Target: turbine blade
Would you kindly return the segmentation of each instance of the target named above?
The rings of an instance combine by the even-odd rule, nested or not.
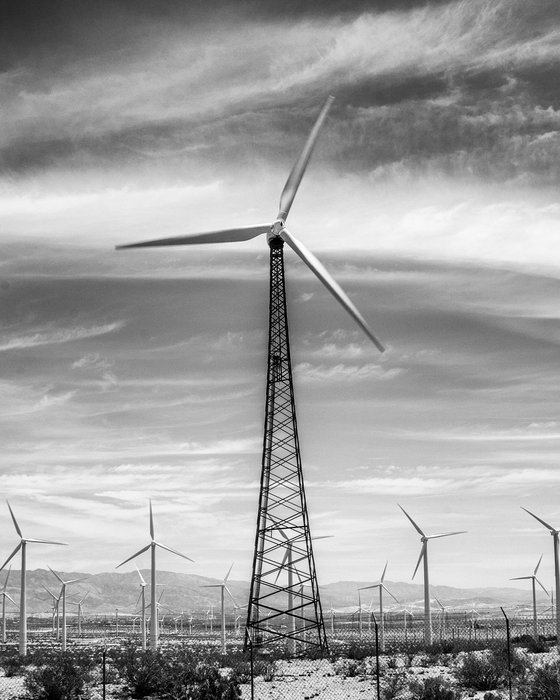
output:
[[[239,607],[236,602],[231,592],[227,586],[224,586],[225,590],[229,596],[232,601],[234,605],[234,607]]]
[[[411,517],[404,509],[400,504],[397,504],[399,507],[409,520],[417,531],[422,537],[425,537],[425,534],[423,532]]]
[[[45,591],[55,600],[57,600],[57,598],[47,587],[42,584],[41,584]]]
[[[427,544],[425,541],[422,545],[421,551],[418,560],[413,574],[412,579],[414,579],[420,564],[422,560],[425,555]]]
[[[157,239],[129,244],[115,246],[117,250],[133,248],[155,247],[159,247],[213,243],[234,242],[239,242],[249,240],[259,235],[270,232],[271,228],[270,223],[251,226],[220,230],[191,234],[169,238]]]
[[[66,582],[67,585],[70,584],[83,581],[91,577],[89,576],[85,576],[87,577],[84,577],[67,581]]]
[[[465,534],[468,532],[466,531],[454,531],[456,532],[444,533],[427,536],[426,539],[432,539],[439,538],[456,535],[461,534]]]
[[[388,564],[388,560],[387,559],[382,575],[380,580],[382,584],[383,583],[387,568]]]
[[[508,579],[511,580],[528,580],[533,579],[533,576],[523,576],[521,577],[515,577]]]
[[[152,502],[150,498],[149,503],[150,524],[150,535],[152,540],[154,540],[154,528],[153,519]]]
[[[232,563],[223,581],[225,582],[223,583],[227,582],[228,579],[234,564],[235,563]]]
[[[20,542],[6,560],[0,567],[0,570],[4,569],[4,568],[20,549],[22,547],[22,543]]]
[[[543,555],[542,553],[540,558],[534,570],[534,575],[536,576],[537,573],[541,562],[542,560]]]
[[[149,544],[125,560],[114,568],[118,568],[130,561],[141,554],[147,551],[151,546],[151,544]]]
[[[63,579],[49,566],[48,567],[49,569],[62,584],[64,585],[65,581],[64,583]]]
[[[9,501],[6,501],[17,533],[20,537],[21,538],[23,538],[23,536],[14,514],[10,504]]]
[[[56,541],[45,540],[41,539],[29,538],[25,538],[25,542],[29,543],[48,544],[63,546],[69,546],[67,545],[69,544]]]
[[[327,99],[318,117],[300,154],[289,175],[282,192],[280,199],[279,210],[277,218],[285,221],[289,213],[294,199],[306,169],[320,131],[334,98],[331,94]]]
[[[521,507],[522,509],[542,524],[548,529],[552,532],[556,532],[558,531],[542,519],[527,509],[523,507]]]
[[[10,566],[7,573],[5,581],[3,586],[2,591],[5,592],[7,588],[10,575],[11,571],[11,566]]]
[[[154,543],[161,548],[181,557],[185,559],[194,563],[194,560],[193,560],[187,556],[169,547],[158,542]]]
[[[384,352],[385,348],[368,326],[364,318],[347,295],[322,264],[301,242],[293,237],[285,227],[279,232],[281,237],[294,251],[312,271],[362,329],[380,352]]]
[[[286,549],[281,563],[276,576],[274,583],[276,583],[277,582],[282,571],[282,568],[286,563],[288,556],[288,549]]]
[[[375,584],[368,586],[359,588],[358,590],[366,590],[376,588],[380,586],[382,584]]]
[[[4,593],[5,597],[9,600],[15,605],[19,607],[15,600],[7,593]]]
[[[399,601],[390,591],[384,584],[382,584],[382,588],[395,600],[395,602],[399,603]]]
[[[541,587],[544,591],[549,598],[551,596],[540,580],[535,576],[535,579],[536,581]]]
[[[137,571],[141,581],[141,586],[143,586],[147,585],[141,573],[136,564],[135,563],[135,567]]]

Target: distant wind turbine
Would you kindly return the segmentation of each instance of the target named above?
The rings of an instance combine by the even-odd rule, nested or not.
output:
[[[532,586],[533,617],[533,632],[535,640],[538,639],[538,622],[537,615],[536,592],[536,583],[538,583],[544,591],[547,596],[549,597],[548,591],[537,577],[537,573],[543,556],[542,553],[532,575],[510,578],[510,580],[531,580]]]
[[[156,559],[156,549],[157,547],[170,552],[187,560],[193,562],[191,558],[155,540],[153,518],[152,503],[150,498],[149,505],[150,527],[150,535],[151,539],[150,543],[115,567],[119,568],[136,557],[150,550],[151,560],[151,588],[150,592],[151,596],[150,608],[151,606],[150,623],[150,645],[152,649],[157,648],[158,640],[158,619],[156,593],[157,580]]]
[[[548,529],[553,538],[554,558],[555,591],[556,613],[556,633],[557,645],[560,649],[560,580],[559,547],[559,538],[560,530],[553,527],[545,521],[524,507],[520,507],[526,512]]]
[[[88,576],[76,579],[66,580],[68,581],[63,580],[59,574],[57,573],[49,566],[49,569],[62,585],[61,597],[62,603],[62,631],[61,650],[66,652],[67,646],[67,635],[66,612],[66,586],[68,585],[86,580]]]
[[[89,594],[88,590],[83,597],[78,601],[70,603],[70,604],[78,606],[77,607],[78,634],[81,638],[82,630],[82,626],[83,610],[82,605],[85,600]]]
[[[363,587],[359,590],[368,590],[378,588],[379,590],[379,614],[380,618],[379,633],[379,645],[382,652],[384,651],[384,625],[383,602],[383,589],[398,603],[400,602],[397,599],[387,588],[384,583],[384,579],[388,564],[387,560],[382,575],[378,583],[369,586]]]
[[[400,508],[416,530],[420,534],[422,546],[418,561],[412,577],[414,578],[421,562],[423,559],[424,579],[424,643],[429,646],[432,642],[431,612],[430,601],[429,576],[428,559],[428,540],[433,539],[456,535],[465,533],[467,531],[457,531],[446,533],[431,535],[426,535],[406,511],[398,504]]]
[[[137,571],[140,579],[141,590],[138,598],[137,605],[139,601],[141,605],[141,638],[142,650],[145,651],[147,647],[146,642],[146,610],[145,589],[147,584],[137,566],[135,565]]]
[[[32,538],[24,538],[9,502],[7,501],[8,507],[17,533],[20,538],[20,542],[0,568],[2,571],[15,555],[21,550],[21,573],[20,596],[19,643],[19,654],[24,657],[27,652],[27,620],[26,581],[27,574],[26,570],[27,566],[26,561],[26,551],[28,543],[37,544],[49,544],[67,546],[66,543]]]
[[[53,637],[54,635],[57,642],[60,637],[59,610],[59,606],[60,600],[62,593],[62,589],[58,596],[52,593],[47,587],[42,584],[43,589],[45,590],[52,599],[52,627]],[[56,621],[56,629],[55,626],[55,619]]]
[[[11,571],[11,566],[7,573],[5,581],[0,594],[2,597],[2,643],[5,644],[6,642],[6,599],[12,602],[17,608],[17,604],[13,599],[7,591],[8,583]]]
[[[227,582],[234,564],[232,563],[222,582],[217,584],[211,584],[203,585],[200,587],[220,588],[221,602],[221,653],[226,654],[226,630],[225,607],[225,593],[227,593],[233,602],[234,606],[236,606],[236,602],[227,585]]]

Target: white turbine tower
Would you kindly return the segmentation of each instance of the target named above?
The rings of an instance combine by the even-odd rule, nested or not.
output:
[[[539,517],[524,507],[520,507],[526,512],[548,529],[553,538],[554,560],[555,590],[556,616],[556,635],[557,645],[560,649],[560,575],[559,552],[559,538],[560,530],[556,529]]]
[[[510,578],[510,580],[531,580],[532,586],[533,617],[533,634],[536,641],[538,638],[538,622],[537,615],[536,592],[536,583],[538,583],[544,591],[547,596],[549,597],[548,591],[537,577],[537,573],[543,556],[542,553],[532,575]]]
[[[150,543],[135,553],[115,567],[119,568],[136,557],[150,550],[151,560],[151,584],[150,589],[151,598],[150,631],[150,645],[152,649],[157,648],[158,638],[158,615],[157,608],[158,602],[156,598],[157,573],[156,566],[156,548],[158,547],[187,560],[193,562],[191,558],[155,540],[153,519],[152,504],[150,499],[149,503],[150,525],[150,535],[151,539]]]
[[[7,573],[5,581],[0,593],[2,597],[2,643],[5,644],[6,642],[6,599],[13,603],[17,608],[17,604],[13,599],[7,591],[8,582],[11,571],[11,566]]]
[[[428,540],[461,534],[465,534],[466,531],[457,531],[446,533],[431,535],[426,535],[406,511],[399,504],[399,507],[420,535],[422,544],[421,551],[412,578],[414,578],[421,562],[423,559],[424,581],[424,644],[429,646],[432,642],[431,614],[430,599],[429,579],[428,556]]]
[[[78,634],[81,638],[82,630],[83,609],[82,605],[85,600],[89,594],[88,590],[85,595],[78,601],[74,601],[69,604],[78,606],[77,607]]]
[[[380,618],[379,635],[379,645],[382,653],[384,650],[384,625],[383,602],[383,589],[398,603],[400,602],[397,599],[387,588],[384,583],[384,578],[386,573],[388,562],[387,560],[382,575],[378,583],[369,586],[363,587],[359,590],[367,590],[377,588],[379,589],[379,614]]]
[[[203,585],[200,587],[220,588],[221,602],[221,653],[226,654],[226,630],[225,607],[225,593],[227,592],[235,607],[236,606],[236,602],[227,585],[227,582],[233,566],[233,562],[221,583]]]
[[[43,588],[53,600],[52,607],[52,632],[58,642],[60,635],[59,610],[60,599],[62,594],[62,589],[58,596],[52,593],[46,586],[42,585]],[[56,621],[56,629],[55,626],[55,619]]]
[[[21,550],[21,573],[20,596],[19,643],[19,654],[23,656],[27,654],[27,604],[26,599],[27,579],[27,572],[26,551],[28,543],[35,544],[49,544],[67,546],[66,543],[32,538],[24,538],[9,502],[7,501],[8,507],[17,533],[20,538],[20,542],[2,565],[0,570],[4,569],[14,556]]]
[[[141,606],[141,638],[142,650],[145,651],[147,646],[146,643],[146,610],[145,589],[147,584],[137,566],[136,567],[140,580],[141,590],[137,602],[140,602]]]
[[[66,586],[75,583],[83,581],[90,577],[85,577],[64,581],[58,573],[56,573],[49,565],[49,569],[62,585],[61,595],[62,607],[62,631],[61,650],[66,652],[67,646],[67,635],[66,612]]]

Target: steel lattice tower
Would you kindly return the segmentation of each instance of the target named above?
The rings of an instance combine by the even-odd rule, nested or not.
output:
[[[269,239],[270,253],[270,292],[268,360],[263,455],[254,557],[249,600],[245,643],[257,645],[285,641],[290,651],[295,652],[300,645],[311,645],[327,650],[327,642],[314,562],[299,446],[291,365],[284,276],[283,241],[277,237]]]

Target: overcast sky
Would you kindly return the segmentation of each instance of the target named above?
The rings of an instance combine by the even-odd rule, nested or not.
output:
[[[115,244],[274,219],[283,183],[327,94],[337,97],[290,216],[290,229],[321,257],[389,348],[383,357],[290,251],[286,252],[289,306],[301,446],[313,534],[336,535],[315,545],[319,582],[376,580],[389,558],[388,580],[410,580],[419,550],[419,538],[396,504],[401,503],[428,533],[467,529],[469,534],[430,543],[432,582],[468,586],[507,585],[509,577],[531,574],[542,551],[541,581],[552,586],[552,540],[519,506],[523,505],[560,528],[559,304],[560,300],[560,96],[560,5],[557,0],[474,0],[442,2],[185,2],[177,0],[2,2],[0,22],[0,304],[0,493],[10,500],[25,535],[66,540],[70,548],[34,547],[28,566],[97,572],[110,569],[148,541],[148,497],[153,499],[157,537],[196,560],[195,565],[162,553],[161,568],[220,577],[234,560],[233,578],[249,579],[256,518],[265,389],[268,251],[263,237],[241,245],[114,252]],[[9,553],[17,543],[6,506],[0,506],[0,552]]]

